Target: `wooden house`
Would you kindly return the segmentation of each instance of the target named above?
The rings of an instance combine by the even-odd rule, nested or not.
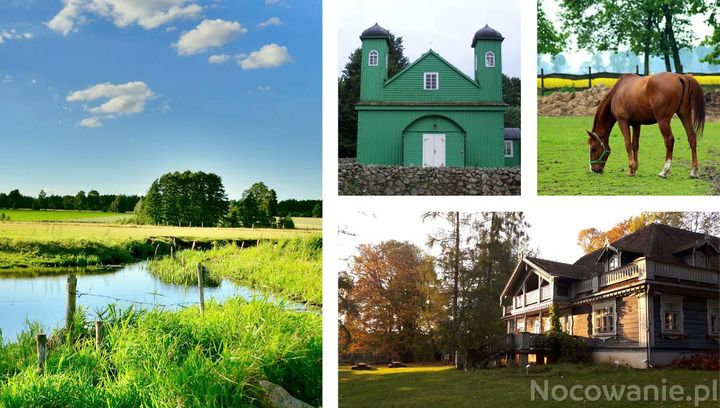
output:
[[[668,365],[680,359],[700,354],[717,355],[720,349],[720,263],[719,238],[659,224],[653,224],[582,257],[572,264],[525,256],[519,263],[507,283],[500,298],[505,322],[518,364],[543,360],[543,350],[535,346],[537,339],[550,329],[549,307],[555,305],[563,331],[586,340],[594,362],[617,363],[638,368]]]
[[[501,47],[504,37],[497,31],[487,26],[475,33],[471,45],[474,51],[475,75],[472,79],[431,49],[392,78],[388,77],[388,59],[390,43],[390,32],[376,24],[363,32],[360,37],[362,44],[360,99],[355,108],[358,112],[357,161],[364,164],[420,166],[427,167],[505,167],[504,114],[508,106],[503,103],[502,86],[502,62]]]

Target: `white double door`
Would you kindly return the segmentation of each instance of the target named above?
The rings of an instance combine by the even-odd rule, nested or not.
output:
[[[446,153],[446,134],[423,134],[423,167],[445,167]]]

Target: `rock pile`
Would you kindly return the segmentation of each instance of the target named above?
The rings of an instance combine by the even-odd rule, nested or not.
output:
[[[339,166],[339,195],[516,195],[520,195],[521,176],[519,168],[431,168],[392,166],[363,165],[358,163],[353,159],[340,159]]]

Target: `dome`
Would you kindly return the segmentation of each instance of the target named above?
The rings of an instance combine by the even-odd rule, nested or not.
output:
[[[504,39],[501,33],[497,31],[490,27],[486,24],[483,28],[477,31],[474,36],[473,41],[471,46],[474,47],[478,40],[494,40],[503,41]]]
[[[390,38],[390,34],[389,31],[380,26],[376,22],[376,24],[362,32],[360,38]]]

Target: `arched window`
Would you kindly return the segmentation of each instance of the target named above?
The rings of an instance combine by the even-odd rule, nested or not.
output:
[[[378,64],[378,53],[376,50],[372,50],[369,54],[368,63],[369,66],[377,66]]]
[[[487,52],[485,55],[485,66],[488,67],[495,67],[495,57],[493,52]]]

